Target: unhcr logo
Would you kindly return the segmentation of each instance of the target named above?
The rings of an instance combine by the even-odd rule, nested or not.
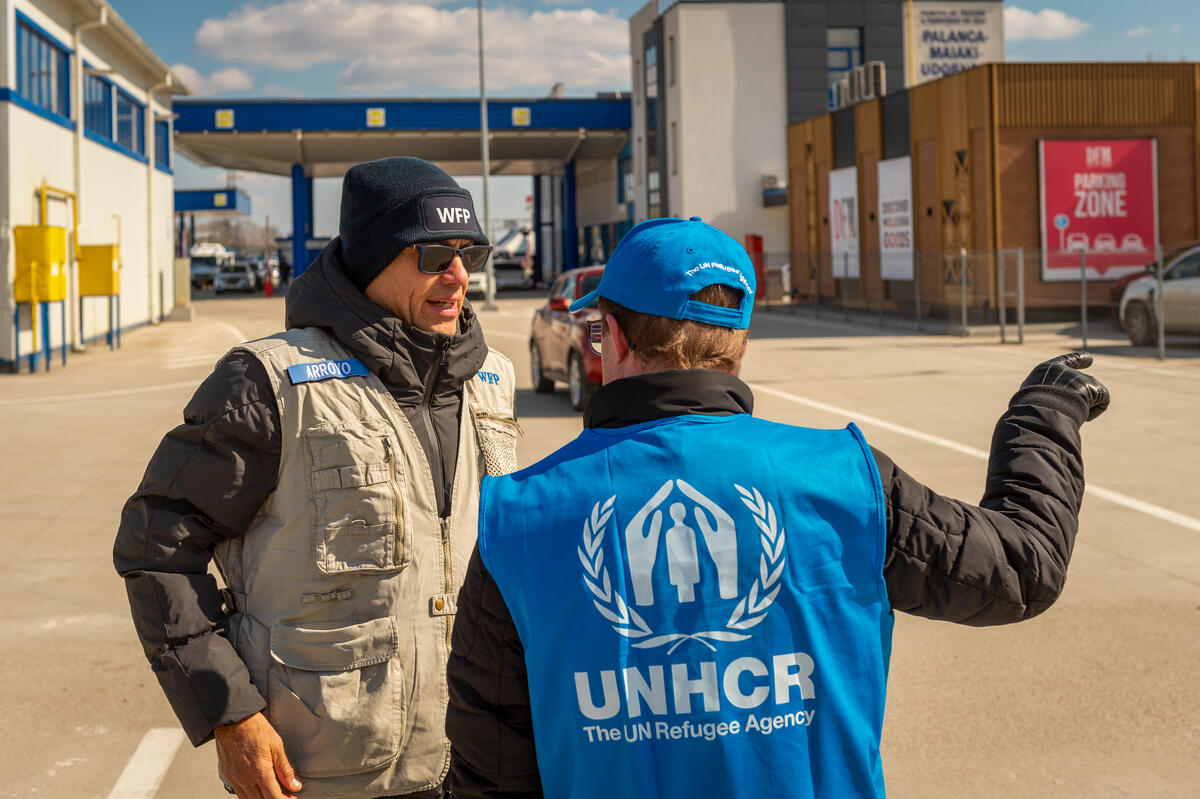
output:
[[[667,480],[632,517],[624,532],[633,603],[614,585],[604,560],[602,547],[617,496],[596,504],[584,522],[582,540],[577,552],[584,569],[583,582],[596,608],[617,633],[633,641],[633,647],[645,649],[669,646],[668,655],[689,639],[716,651],[716,643],[742,641],[751,637],[749,631],[763,621],[777,596],[786,560],[786,536],[774,508],[757,489],[734,485],[760,532],[759,573],[746,595],[739,594],[738,577],[739,566],[737,528],[730,513],[682,479]],[[702,578],[698,542],[702,539],[717,576],[716,590],[704,599],[737,600],[722,629],[687,631],[655,628],[634,607],[653,607],[658,599],[655,580],[661,553],[665,549],[667,579],[680,605],[697,602],[696,589]],[[676,488],[691,505],[692,517],[688,519],[688,506],[679,501],[665,504]],[[664,505],[671,523],[667,526],[663,511]]]

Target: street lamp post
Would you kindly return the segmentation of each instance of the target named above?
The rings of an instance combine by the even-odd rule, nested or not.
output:
[[[482,171],[483,225],[484,234],[490,239],[489,179],[490,169],[490,147],[484,66],[483,19],[482,0],[477,0],[477,17],[479,61],[480,109]],[[494,260],[489,256],[486,266],[485,309],[492,310],[496,309],[495,298]]]

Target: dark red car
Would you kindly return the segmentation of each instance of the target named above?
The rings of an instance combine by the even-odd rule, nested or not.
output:
[[[566,381],[568,394],[573,409],[582,410],[601,381],[601,358],[592,353],[586,341],[585,323],[600,317],[594,305],[575,315],[567,310],[572,302],[598,287],[604,267],[600,265],[579,268],[564,272],[553,283],[546,303],[534,315],[531,328],[530,343],[531,376],[534,390],[540,393],[554,392],[555,381]]]

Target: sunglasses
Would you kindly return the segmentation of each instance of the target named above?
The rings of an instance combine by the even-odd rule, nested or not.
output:
[[[439,244],[418,244],[413,246],[418,255],[418,268],[421,272],[429,274],[439,274],[448,268],[456,257],[460,257],[467,272],[478,272],[485,268],[493,248],[485,245],[472,245],[460,248]]]
[[[602,355],[602,338],[604,326],[604,319],[587,322],[585,325],[586,336],[588,345],[592,353],[598,356]]]

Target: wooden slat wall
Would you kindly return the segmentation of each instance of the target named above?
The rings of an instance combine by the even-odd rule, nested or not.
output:
[[[1193,125],[1196,115],[1196,73],[1194,64],[1138,63],[1011,63],[998,65],[1000,96],[1000,127],[1083,127],[1137,125]]]

